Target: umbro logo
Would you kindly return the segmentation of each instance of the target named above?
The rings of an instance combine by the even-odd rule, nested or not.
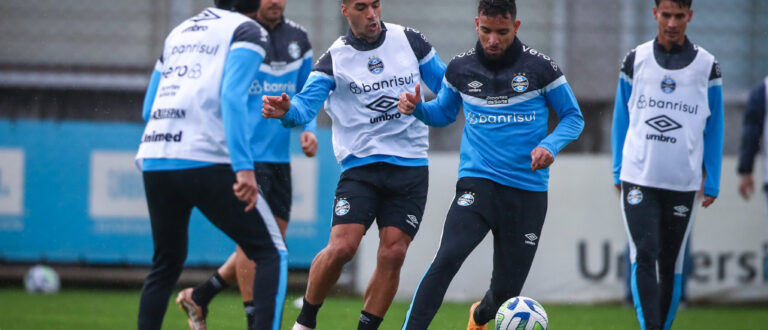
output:
[[[526,238],[525,244],[532,245],[536,245],[535,241],[539,238],[538,237],[536,234],[532,233],[529,233],[524,235],[525,239]]]
[[[481,88],[483,85],[481,82],[477,81],[473,81],[469,83],[468,82],[468,87],[470,87],[471,88],[467,91],[470,92],[481,92],[480,86]]]
[[[378,98],[372,102],[366,105],[366,108],[371,109],[369,110],[385,113],[392,109],[396,107],[399,99],[384,95]]]
[[[207,20],[214,20],[222,18],[209,9],[207,9],[202,12],[196,16],[190,19],[192,21],[196,23]]]
[[[415,228],[417,228],[419,222],[416,216],[408,214],[407,217],[408,218],[406,221],[408,224]]]
[[[678,129],[682,127],[681,125],[665,115],[661,115],[650,119],[646,121],[646,125],[647,124],[658,131],[662,133]]]
[[[691,210],[687,207],[683,205],[679,205],[674,207],[673,208],[675,212],[673,213],[675,216],[682,217],[686,217],[688,212]]]

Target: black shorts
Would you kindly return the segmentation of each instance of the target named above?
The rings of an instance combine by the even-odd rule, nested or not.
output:
[[[363,224],[367,230],[375,219],[379,228],[390,226],[398,228],[413,238],[418,230],[423,214],[426,202],[428,186],[428,166],[409,167],[380,162],[349,169],[343,172],[338,183],[334,205],[333,225],[353,223]]]
[[[254,166],[255,177],[260,190],[275,217],[279,218],[286,221],[289,221],[292,198],[291,168],[289,163],[260,163],[256,162]]]

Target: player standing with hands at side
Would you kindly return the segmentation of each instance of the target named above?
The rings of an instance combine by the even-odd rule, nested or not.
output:
[[[428,131],[426,126],[411,116],[402,116],[396,110],[396,101],[401,92],[411,89],[423,79],[434,92],[439,91],[445,65],[421,33],[412,29],[381,21],[381,2],[377,0],[342,0],[341,11],[350,25],[350,32],[338,39],[318,61],[303,90],[291,99],[285,93],[280,97],[265,97],[263,113],[266,118],[279,118],[287,126],[302,124],[314,118],[325,100],[329,98],[334,150],[343,171],[337,187],[332,227],[328,244],[315,258],[311,266],[304,303],[293,329],[311,329],[316,327],[318,310],[341,273],[343,265],[353,258],[363,236],[375,219],[379,228],[379,245],[376,268],[365,292],[358,329],[377,329],[390,306],[398,287],[401,267],[409,245],[418,230],[426,202],[428,179],[427,157]]]
[[[689,41],[686,35],[686,28],[692,17],[691,0],[657,0],[652,14],[658,23],[658,33],[655,39],[640,45],[626,56],[620,74],[615,103],[612,132],[613,172],[616,186],[621,192],[623,212],[630,244],[631,278],[632,293],[637,316],[641,329],[669,329],[675,317],[681,292],[684,251],[691,231],[696,193],[703,183],[703,207],[709,207],[718,195],[724,135],[722,81],[719,66],[713,55]]]
[[[259,0],[238,0],[234,7],[237,12],[213,8],[208,8],[174,28],[165,41],[163,54],[155,67],[144,102],[143,117],[147,122],[137,157],[141,161],[154,245],[153,267],[144,283],[139,306],[138,329],[160,329],[172,290],[181,273],[187,254],[189,217],[193,207],[197,207],[209,220],[237,243],[248,257],[258,263],[253,282],[254,319],[249,329],[279,329],[284,299],[286,282],[279,280],[285,276],[287,253],[283,239],[274,217],[257,189],[251,156],[248,148],[247,101],[248,90],[267,52],[269,42],[266,31],[254,21],[242,13],[255,14],[259,7]]]
[[[420,89],[417,84],[414,94],[403,92],[398,103],[400,112],[417,118],[429,126],[444,126],[454,122],[462,105],[466,121],[462,137],[458,180],[455,197],[447,215],[438,252],[417,288],[402,329],[426,329],[439,309],[448,286],[466,258],[490,231],[494,237],[493,271],[490,286],[484,298],[471,306],[467,330],[486,329],[502,302],[519,295],[532,264],[540,239],[546,213],[549,168],[558,152],[580,135],[584,125],[583,117],[576,100],[563,74],[552,59],[522,43],[516,36],[521,23],[517,18],[516,3],[508,0],[480,0],[475,25],[479,39],[474,49],[456,56],[448,65],[437,99],[426,103],[420,100]],[[559,123],[551,134],[547,136],[549,105],[559,117]]]
[[[248,127],[250,131],[249,143],[257,184],[277,222],[283,237],[285,237],[289,219],[292,199],[292,186],[289,147],[290,129],[283,127],[279,121],[266,119],[261,116],[262,95],[280,95],[284,92],[292,97],[296,92],[302,89],[312,68],[312,51],[307,34],[303,27],[283,16],[287,0],[263,0],[254,18],[268,31],[271,43],[265,59],[260,66],[257,78],[252,81],[248,89]],[[197,321],[190,320],[190,325],[197,323],[200,327],[204,327],[209,303],[226,285],[238,285],[247,317],[248,324],[251,324],[254,316],[252,290],[254,262],[243,253],[239,247],[210,279],[194,288],[188,288],[179,292],[176,302],[185,305],[193,306],[196,313],[187,313]],[[316,121],[313,120],[304,125],[300,138],[301,149],[307,157],[313,157],[317,153]],[[222,4],[230,9],[233,4]]]

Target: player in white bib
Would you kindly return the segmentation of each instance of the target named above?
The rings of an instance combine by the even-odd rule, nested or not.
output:
[[[340,276],[343,265],[353,258],[364,234],[375,220],[379,228],[380,240],[376,268],[365,293],[358,329],[377,329],[393,299],[398,286],[400,271],[407,249],[421,222],[427,195],[428,175],[427,162],[428,128],[413,116],[401,115],[396,108],[400,92],[414,89],[421,79],[435,92],[439,92],[445,66],[432,47],[418,31],[382,21],[380,0],[342,0],[341,11],[351,27],[347,35],[340,37],[318,61],[302,91],[290,99],[285,93],[278,97],[265,97],[263,115],[269,118],[280,118],[285,126],[295,126],[313,119],[327,98],[329,105],[327,111],[333,121],[332,127],[334,151],[343,171],[337,187],[332,229],[327,247],[317,254],[312,264],[302,310],[293,329],[311,329],[316,327],[316,316],[320,306]]]
[[[710,53],[689,41],[685,33],[687,24],[692,18],[691,0],[656,0],[653,14],[658,23],[658,34],[655,39],[640,45],[628,54],[621,70],[615,103],[612,132],[613,173],[616,186],[620,191],[625,222],[630,245],[631,277],[631,289],[640,329],[669,329],[674,319],[682,288],[683,251],[688,241],[692,224],[696,192],[703,186],[703,207],[709,207],[718,196],[724,134],[722,80],[718,63]]]
[[[237,243],[248,257],[258,264],[253,281],[254,318],[248,329],[279,329],[285,292],[287,269],[287,250],[274,216],[257,189],[252,158],[248,147],[247,108],[248,91],[267,53],[269,43],[266,31],[251,18],[243,14],[254,15],[259,7],[259,0],[238,0],[234,6],[236,11],[208,8],[178,25],[166,38],[162,55],[153,72],[144,102],[143,117],[147,122],[137,157],[141,164],[151,224],[154,247],[152,270],[144,282],[139,308],[138,329],[160,329],[171,293],[182,270],[187,254],[189,217],[193,208],[198,208],[209,220]],[[188,311],[190,327],[197,330],[205,328],[205,309],[186,302],[181,305]]]

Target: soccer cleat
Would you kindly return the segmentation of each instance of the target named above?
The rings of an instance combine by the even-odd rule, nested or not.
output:
[[[300,324],[297,322],[295,322],[291,329],[292,330],[315,330],[312,328],[310,328]]]
[[[188,317],[188,324],[191,330],[207,330],[205,319],[207,312],[194,301],[192,297],[193,288],[188,288],[179,292],[175,301],[179,305],[179,309],[186,312]]]
[[[475,322],[474,317],[474,312],[481,302],[477,300],[471,307],[469,311],[469,319],[467,327],[467,330],[486,330],[487,328],[487,324],[480,325]]]

